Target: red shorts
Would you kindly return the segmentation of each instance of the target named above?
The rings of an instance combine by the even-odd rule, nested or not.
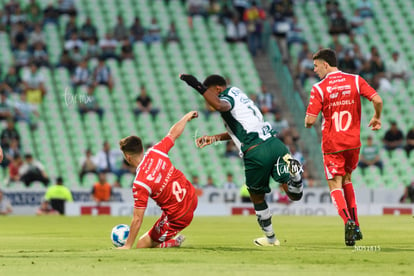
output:
[[[160,243],[170,240],[172,238],[185,228],[190,225],[194,215],[194,212],[196,209],[198,201],[197,196],[194,196],[191,208],[182,216],[177,219],[169,220],[168,216],[163,212],[161,216],[154,225],[149,231],[148,234],[153,241]]]
[[[344,176],[346,172],[347,173],[351,173],[358,165],[360,149],[347,150],[342,152],[331,154],[324,154],[323,157],[326,179],[332,179],[336,175]]]

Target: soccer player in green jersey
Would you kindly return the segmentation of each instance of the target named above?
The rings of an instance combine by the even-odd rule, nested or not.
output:
[[[302,169],[300,162],[292,158],[286,146],[276,137],[276,133],[268,122],[264,121],[261,112],[242,90],[236,87],[228,87],[225,79],[219,75],[209,75],[202,84],[192,75],[183,74],[179,77],[203,96],[207,103],[220,113],[227,131],[223,133],[210,136],[203,136],[196,139],[197,147],[202,148],[217,141],[233,140],[239,150],[244,162],[246,183],[256,214],[259,224],[266,237],[256,238],[253,242],[259,246],[281,245],[274,232],[271,220],[272,215],[265,200],[265,194],[270,192],[269,181],[271,176],[277,182],[282,184],[290,199],[296,201],[301,199],[303,192],[303,188],[301,175]]]

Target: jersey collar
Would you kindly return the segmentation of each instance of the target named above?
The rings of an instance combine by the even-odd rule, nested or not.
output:
[[[331,72],[327,74],[326,74],[325,78],[326,78],[330,75],[336,74],[337,73],[341,73],[340,69],[339,71],[338,69],[337,71]]]

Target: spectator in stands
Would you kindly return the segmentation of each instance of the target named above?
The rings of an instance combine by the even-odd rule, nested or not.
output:
[[[388,76],[390,80],[399,79],[404,80],[407,85],[408,83],[408,69],[407,65],[404,60],[400,58],[399,52],[395,51],[394,51],[392,55],[392,59],[391,60],[387,62],[387,70]]]
[[[75,33],[78,34],[78,27],[76,21],[76,16],[72,15],[69,17],[69,21],[66,24],[64,38],[66,40],[68,40],[73,36],[71,35]]]
[[[130,36],[133,42],[142,41],[145,34],[145,28],[142,26],[141,21],[139,17],[135,17],[134,20],[134,21],[130,28]]]
[[[34,47],[32,57],[32,62],[38,67],[43,67],[41,66],[49,67],[49,56],[44,45],[40,42],[38,42],[34,44]]]
[[[92,22],[91,18],[88,16],[85,21],[84,23],[81,27],[79,33],[80,39],[84,41],[88,41],[89,39],[97,37],[97,29],[95,25]]]
[[[385,65],[379,54],[372,54],[371,57],[370,61],[371,65],[371,71],[373,72],[374,76],[372,82],[372,86],[376,89],[381,92],[389,92],[393,93],[395,92],[391,84],[386,77],[386,70]]]
[[[225,36],[226,41],[231,43],[236,42],[247,42],[247,31],[246,24],[242,21],[240,21],[238,15],[234,15],[232,20],[227,21],[226,26],[226,38]]]
[[[63,50],[60,58],[57,67],[61,67],[65,68],[71,73],[75,70],[76,66],[75,62],[72,59],[68,50]]]
[[[72,32],[70,35],[70,39],[66,40],[64,47],[65,50],[71,51],[74,47],[78,47],[81,48],[83,47],[83,43],[82,40],[79,39],[77,32]]]
[[[379,146],[373,143],[373,139],[372,136],[368,136],[366,144],[362,147],[360,156],[360,160],[358,165],[361,169],[363,174],[365,174],[365,168],[369,167],[374,165],[380,169],[381,174],[383,174],[383,163],[380,156],[380,150]]]
[[[208,13],[208,11],[207,13],[209,1],[203,0],[188,0],[187,3],[187,10],[190,17],[196,16],[200,16],[207,17]]]
[[[86,43],[84,43],[84,48],[83,52],[87,55],[86,56],[85,58],[89,59],[96,58],[100,57],[102,52],[100,46],[98,45],[97,38],[93,37],[89,39],[88,39]]]
[[[3,81],[0,85],[1,90],[0,92],[5,92],[9,94],[12,93],[21,93],[22,91],[22,81],[19,74],[16,73],[16,67],[14,66],[10,66],[7,73],[4,77]]]
[[[408,157],[410,156],[410,152],[414,149],[414,127],[408,131],[408,132],[406,136],[406,144],[405,149]]]
[[[286,38],[288,33],[291,29],[290,19],[286,17],[284,13],[284,8],[282,4],[276,1],[275,0],[275,4],[271,6],[270,11],[274,21],[273,28],[273,34],[276,38],[280,48],[284,61],[287,61],[288,55],[289,55],[287,47],[287,38]]]
[[[197,189],[201,189],[201,186],[199,182],[199,178],[198,175],[192,175],[192,179],[191,182],[193,186]]]
[[[5,171],[12,162],[14,160],[15,156],[20,156],[20,151],[18,142],[16,139],[12,139],[8,148],[3,149],[3,153],[4,157],[2,162],[1,163],[2,168],[3,166],[3,171]]]
[[[29,38],[29,44],[30,46],[34,46],[37,43],[41,43],[43,47],[44,44],[45,46],[45,37],[44,33],[40,24],[36,24],[38,25],[35,25],[34,30],[30,33]]]
[[[37,2],[36,4],[36,0],[30,0],[30,3],[26,6],[25,11],[25,12],[27,16],[27,24],[30,29],[33,30],[36,25],[39,25],[43,23],[43,14],[40,6]]]
[[[169,28],[166,35],[165,40],[167,43],[174,42],[179,42],[180,40],[177,32],[175,23],[173,22],[171,22],[169,26]]]
[[[357,73],[357,66],[354,59],[351,55],[351,51],[350,50],[346,50],[345,53],[344,57],[339,59],[338,67],[339,67],[341,71],[348,73],[355,74]]]
[[[15,113],[15,120],[18,121],[25,121],[29,126],[32,130],[35,130],[37,126],[37,120],[40,116],[37,105],[27,102],[25,93],[21,93],[20,95],[20,99],[18,100],[14,103]]]
[[[25,161],[21,167],[19,169],[19,173],[21,181],[25,184],[26,187],[29,187],[34,181],[38,181],[42,182],[45,187],[49,185],[49,179],[46,173],[42,164],[38,161],[33,158],[32,154],[29,153],[25,155]]]
[[[285,137],[289,130],[289,124],[287,120],[282,118],[282,113],[279,111],[274,114],[274,120],[272,123],[272,129],[276,131],[278,135],[279,139],[280,139],[283,141],[284,136]]]
[[[239,157],[239,153],[237,149],[237,148],[232,140],[228,140],[226,143],[225,152],[224,156],[227,157]]]
[[[100,120],[102,120],[104,112],[104,110],[99,104],[96,98],[93,93],[93,89],[89,88],[87,94],[88,92],[86,99],[83,101],[79,101],[79,112],[81,116],[82,120],[83,120],[85,114],[91,112],[95,112],[98,116]]]
[[[325,2],[325,6],[326,14],[329,19],[336,16],[336,15],[339,11],[339,5],[338,1],[334,1],[328,0]]]
[[[16,50],[13,51],[14,61],[15,59],[15,65],[18,73],[21,70],[19,69],[23,67],[28,66],[32,57],[30,52],[26,43],[21,43]]]
[[[408,203],[413,204],[414,202],[414,181],[412,181],[409,185],[405,187],[404,192],[400,199],[400,203]]]
[[[109,143],[106,140],[103,144],[103,149],[99,152],[97,153],[96,157],[96,161],[98,172],[110,173],[114,173],[116,175],[120,177],[120,175],[118,171],[117,163],[122,157],[122,153],[118,150],[111,150]]]
[[[91,74],[89,69],[88,68],[87,60],[83,59],[78,65],[75,70],[74,74],[72,75],[71,82],[76,92],[77,87],[87,85],[90,83],[91,79]]]
[[[269,92],[265,84],[261,84],[261,91],[258,95],[257,98],[257,102],[258,106],[263,114],[271,113],[275,113],[277,110],[273,94]]]
[[[357,5],[357,9],[359,12],[361,16],[361,17],[366,18],[373,17],[374,15],[373,11],[372,10],[372,3],[369,1],[371,0],[359,0],[359,1]]]
[[[367,32],[365,32],[364,23],[364,18],[360,15],[360,11],[359,10],[355,10],[353,15],[350,20],[350,25],[352,32],[353,32],[359,35],[363,35]]]
[[[123,60],[130,59],[130,60],[134,58],[133,49],[131,43],[129,39],[123,39],[121,43],[121,59]]]
[[[364,60],[362,64],[361,70],[359,71],[359,75],[363,78],[372,86],[373,86],[374,73],[372,69],[371,68],[371,62],[368,60]]]
[[[96,160],[92,153],[91,149],[87,149],[85,152],[85,156],[81,158],[80,162],[81,166],[81,169],[79,175],[80,183],[83,183],[83,179],[85,175],[89,173],[98,174],[97,166],[96,164]]]
[[[223,185],[223,188],[227,190],[232,189],[236,189],[237,187],[238,186],[234,183],[233,178],[233,174],[229,172],[228,172],[226,176],[226,181]]]
[[[243,19],[245,23],[246,21],[248,46],[251,54],[255,57],[258,50],[262,50],[262,34],[263,22],[266,18],[266,14],[264,10],[257,5],[256,1],[252,1],[251,6],[244,11]]]
[[[313,69],[314,69],[313,61],[313,57],[312,53],[308,53],[307,57],[300,62],[299,69],[300,75],[299,73],[299,78],[302,86],[304,86],[307,79],[310,78],[314,78],[316,77],[315,73]]]
[[[52,208],[48,200],[42,200],[41,204],[37,210],[36,213],[37,216],[48,215],[58,215],[59,213],[58,211]]]
[[[101,49],[102,56],[104,59],[113,58],[117,60],[118,60],[118,56],[116,53],[116,51],[118,44],[117,40],[113,38],[112,34],[107,32],[104,38],[100,39],[99,44],[99,46]]]
[[[46,25],[47,24],[53,24],[57,25],[58,23],[59,12],[57,8],[54,7],[54,3],[52,2],[50,2],[46,7],[43,12],[44,21],[42,22]]]
[[[112,188],[112,186],[107,182],[106,175],[104,172],[100,172],[98,176],[98,182],[94,184],[94,185],[91,192],[92,199],[99,205],[103,202],[109,202],[111,199],[113,193]]]
[[[288,48],[290,48],[291,45],[297,43],[297,44],[301,44],[305,41],[302,28],[300,25],[296,16],[293,16],[290,29],[288,31],[286,35]]]
[[[24,23],[20,22],[19,21],[16,25],[16,28],[13,28],[16,30],[12,30],[11,36],[12,40],[12,49],[18,49],[20,44],[24,44],[23,43],[27,44],[29,35],[25,28],[25,27]]]
[[[43,73],[39,71],[37,66],[35,63],[31,63],[30,68],[30,70],[26,71],[24,75],[23,76],[23,82],[24,92],[26,93],[27,99],[26,99],[28,103],[35,104],[39,104],[41,103],[44,96],[47,92],[44,83],[44,78]]]
[[[76,16],[77,14],[77,13],[75,5],[75,0],[59,0],[59,4],[58,7],[59,13],[63,15],[66,14],[70,16]]]
[[[117,23],[114,27],[113,32],[114,37],[117,41],[121,41],[128,38],[129,36],[129,34],[128,29],[124,23],[123,17],[120,15],[118,15],[117,18]]]
[[[140,90],[140,94],[136,99],[136,106],[134,110],[134,114],[137,116],[141,114],[142,113],[150,113],[154,119],[159,112],[159,109],[152,106],[152,100],[150,96],[147,93],[146,87],[142,84]]]
[[[208,175],[207,178],[207,183],[203,186],[203,190],[204,189],[216,188],[216,186],[213,179],[211,175]]]
[[[81,53],[81,48],[80,48],[77,46],[75,46],[70,52],[70,56],[72,60],[75,64],[78,64],[85,58],[82,52]]]
[[[92,82],[93,80],[92,87],[94,88],[99,85],[104,85],[108,87],[110,93],[112,93],[113,87],[114,86],[112,74],[110,68],[105,63],[105,59],[102,57],[100,57],[97,65],[94,69],[92,75]]]
[[[9,99],[6,93],[4,92],[3,91],[0,95],[0,121],[13,119],[13,108],[12,104]]]
[[[64,186],[62,177],[57,177],[56,180],[56,185],[54,185],[50,187],[46,190],[45,197],[44,195],[45,200],[49,201],[53,209],[59,212],[59,214],[64,215],[65,213],[65,202],[72,202],[73,200],[72,194],[70,190],[66,187]]]
[[[334,16],[333,14],[330,18],[329,32],[331,35],[340,34],[349,34],[350,30],[348,24],[348,23],[342,13],[343,12],[337,11]]]
[[[218,18],[219,23],[225,26],[234,16],[238,16],[238,20],[242,20],[242,16],[235,12],[233,6],[229,3],[222,3],[221,12],[220,10],[219,16],[219,20]]]
[[[23,161],[21,157],[21,155],[15,155],[12,161],[9,165],[8,167],[9,173],[8,185],[12,184],[10,183],[15,183],[20,181],[19,168],[23,165]]]
[[[27,18],[26,14],[22,12],[20,5],[18,5],[17,8],[13,14],[10,14],[9,21],[10,19],[10,23],[12,26],[19,23],[26,24],[27,20]]]
[[[0,215],[7,215],[12,213],[13,211],[12,206],[9,199],[7,199],[4,195],[2,190],[0,188]]]
[[[150,44],[152,43],[161,41],[161,29],[156,18],[154,17],[152,17],[151,22],[147,29],[147,33],[144,35],[143,39],[145,43]]]
[[[293,158],[299,161],[302,165],[304,167],[306,162],[303,155],[302,152],[299,151],[297,147],[294,143],[290,143],[289,146],[290,152]]]
[[[6,128],[3,129],[0,136],[1,142],[1,146],[3,149],[3,150],[7,149],[10,145],[12,140],[17,140],[17,142],[20,146],[20,135],[18,131],[15,126],[14,122],[15,121],[10,119],[7,122]]]
[[[384,146],[386,150],[390,151],[394,150],[398,148],[402,148],[403,146],[403,137],[404,139],[403,133],[398,127],[396,121],[392,121],[390,129],[386,131],[385,135],[383,139]]]

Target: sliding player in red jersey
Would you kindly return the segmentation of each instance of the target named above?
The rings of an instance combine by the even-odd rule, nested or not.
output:
[[[162,215],[152,228],[139,239],[136,246],[138,248],[152,248],[179,247],[184,240],[184,236],[176,235],[191,223],[198,201],[193,185],[187,179],[182,172],[176,169],[172,164],[169,158],[168,153],[173,146],[176,139],[181,135],[184,130],[186,123],[199,116],[196,110],[188,113],[170,129],[169,134],[144,154],[141,138],[134,136],[129,136],[123,139],[119,142],[120,148],[129,164],[137,167],[137,171],[132,190],[134,199],[135,200],[133,218],[130,227],[130,232],[127,240],[124,246],[118,249],[130,249],[134,244],[136,238],[140,230],[149,197],[153,199],[162,210]]]
[[[325,172],[333,202],[345,224],[345,245],[353,246],[357,240],[363,239],[359,226],[355,196],[351,178],[352,171],[357,167],[361,145],[360,138],[361,108],[361,95],[372,102],[375,112],[368,126],[375,131],[381,128],[382,99],[370,85],[360,76],[338,71],[336,55],[332,49],[322,49],[313,55],[315,73],[323,80],[314,85],[311,90],[310,99],[305,119],[305,127],[309,128],[316,122],[318,114],[322,111],[322,149]]]

